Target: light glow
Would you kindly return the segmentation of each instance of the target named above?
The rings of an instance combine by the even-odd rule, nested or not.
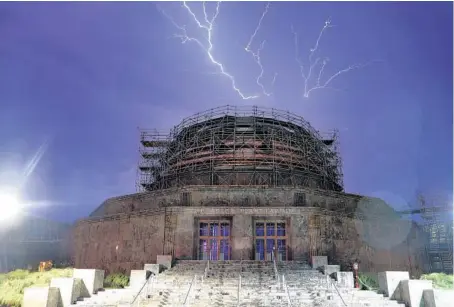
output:
[[[0,191],[0,221],[9,221],[9,220],[17,218],[17,217],[22,210],[22,206],[18,198],[15,194],[11,193],[8,193]]]

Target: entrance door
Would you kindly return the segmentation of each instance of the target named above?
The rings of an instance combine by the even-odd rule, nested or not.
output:
[[[275,256],[277,261],[283,261],[287,260],[287,244],[286,246],[287,239],[286,226],[285,222],[277,221],[255,221],[255,260],[261,260],[272,261]]]
[[[226,220],[220,220],[218,221],[200,221],[199,226],[199,254],[198,259],[203,260],[230,260],[230,222]]]

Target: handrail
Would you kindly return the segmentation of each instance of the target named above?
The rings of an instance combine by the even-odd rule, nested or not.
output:
[[[273,256],[273,263],[274,269],[275,279],[277,279],[279,284],[279,277],[279,276],[276,263],[276,257]]]
[[[285,277],[283,273],[282,278],[282,283],[285,293],[287,294],[288,306],[291,307],[291,301],[288,289],[288,287],[285,281]]]
[[[344,306],[348,306],[347,305],[344,300],[337,287],[330,277],[327,274],[327,281],[328,279],[331,284],[332,285],[333,285],[337,293],[341,299],[342,302]]]
[[[204,274],[205,279],[207,275],[209,270],[210,260],[209,258],[207,261],[207,262],[204,273]]]
[[[237,307],[241,306],[240,305],[240,299],[241,283],[242,283],[241,272],[239,275],[239,280],[237,294]]]
[[[193,285],[196,279],[197,274],[196,276],[195,274],[192,280],[189,288],[186,295],[184,302],[183,301],[183,306],[187,306],[186,303],[187,305],[187,300],[191,291]]]
[[[144,283],[137,294],[134,298],[130,305],[131,306],[133,306],[135,302],[139,302],[141,301],[137,299],[143,294],[144,293],[142,293],[145,288],[145,286],[147,286],[147,290],[146,291],[148,296],[149,289],[148,288],[149,283],[154,280],[155,276],[153,275],[154,276],[150,276]],[[138,304],[140,303],[136,303]]]

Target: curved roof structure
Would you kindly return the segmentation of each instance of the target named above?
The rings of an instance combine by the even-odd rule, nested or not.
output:
[[[151,131],[141,130],[141,154],[142,160],[139,166],[140,176],[138,181],[140,189],[146,191],[193,185],[278,186],[310,187],[319,189],[343,191],[340,157],[336,151],[336,141],[335,136],[326,140],[301,117],[285,111],[254,107],[237,107],[225,106],[200,113],[185,119],[178,125],[174,127],[167,136]]]

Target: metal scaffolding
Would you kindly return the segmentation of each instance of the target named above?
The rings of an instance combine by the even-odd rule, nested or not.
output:
[[[336,132],[324,138],[301,117],[285,111],[254,107],[239,107],[225,106],[199,113],[185,119],[166,134],[153,130],[140,130],[140,158],[137,185],[137,191],[149,191],[189,185],[285,186],[299,186],[338,191],[343,191],[341,160],[337,151],[338,141]]]
[[[424,247],[426,256],[424,268],[424,272],[443,272],[452,275],[453,267],[453,209],[451,204],[445,201],[437,202],[436,204],[430,203],[423,197],[419,197],[419,202],[420,208],[416,209],[398,212],[402,215],[419,215],[420,219],[419,223],[426,235],[426,241]]]

